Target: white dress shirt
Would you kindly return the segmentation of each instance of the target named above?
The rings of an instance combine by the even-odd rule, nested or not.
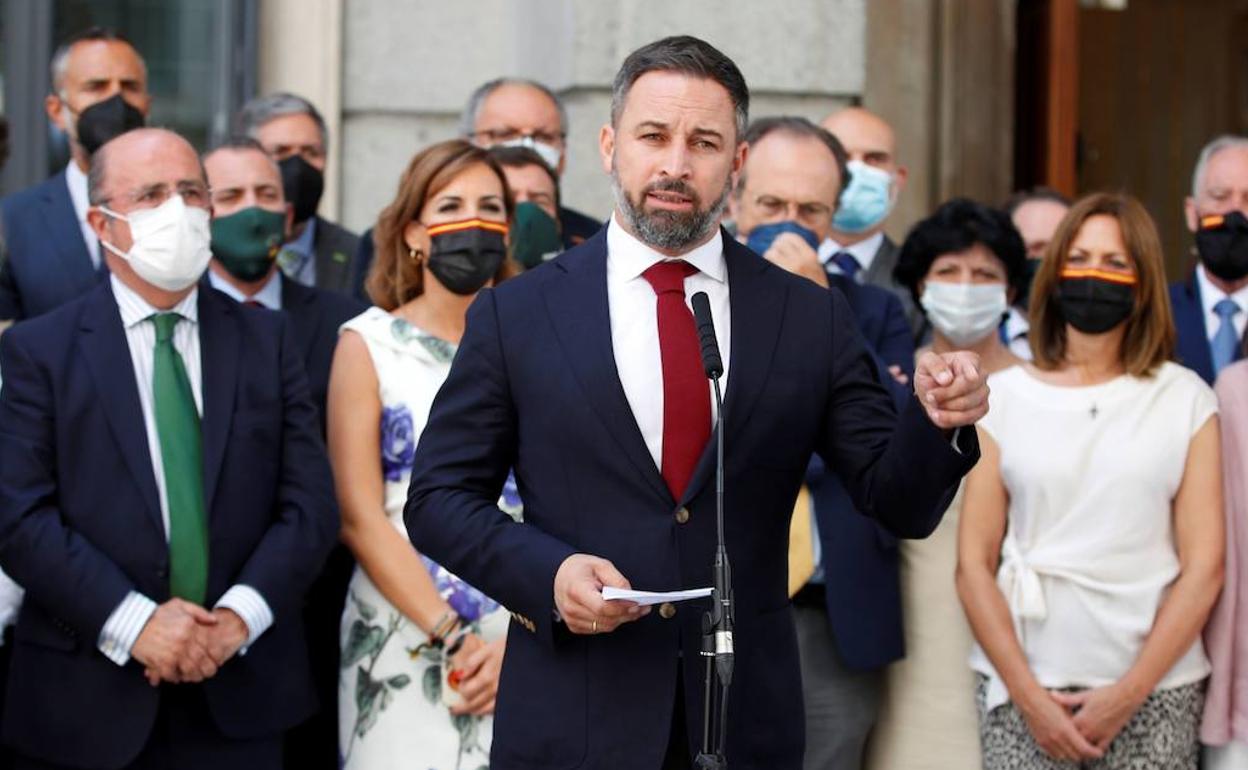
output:
[[[1209,341],[1212,341],[1222,323],[1220,318],[1213,308],[1221,300],[1228,297],[1239,306],[1240,311],[1232,316],[1237,339],[1242,339],[1248,326],[1248,285],[1229,295],[1213,284],[1203,264],[1199,264],[1196,271],[1205,321],[1205,327]]]
[[[99,241],[94,231],[87,221],[87,212],[89,205],[87,176],[71,158],[66,170],[66,181],[71,200],[82,234],[85,244],[94,267],[98,269],[101,261]]]
[[[664,395],[657,315],[657,294],[642,275],[652,265],[665,260],[682,259],[700,270],[685,280],[686,299],[700,291],[707,293],[724,368],[721,386],[726,391],[729,368],[730,326],[729,291],[721,232],[717,231],[710,241],[679,257],[669,257],[652,249],[624,230],[613,215],[607,233],[607,287],[613,351],[620,380],[635,419],[656,466],[661,469]]]
[[[232,299],[240,303],[250,300],[258,303],[268,310],[282,310],[280,270],[276,270],[259,290],[250,296],[246,296],[233,285],[214,270],[210,269],[207,274],[211,286],[215,289],[224,293]]]
[[[884,235],[882,231],[870,237],[849,246],[844,246],[836,242],[830,237],[825,239],[818,250],[818,257],[828,271],[839,273],[843,271],[831,261],[832,257],[839,252],[846,252],[855,258],[861,268],[854,279],[860,284],[865,280],[865,274],[869,269],[884,241]]]
[[[154,411],[154,397],[152,381],[155,338],[155,326],[149,317],[161,311],[153,307],[125,285],[114,275],[110,280],[125,331],[135,376],[166,537],[169,530],[169,513],[161,450]],[[133,645],[157,606],[153,600],[136,591],[131,591],[112,613],[102,628],[97,645],[101,652],[118,665],[124,665],[129,659]],[[202,417],[202,376],[196,288],[170,310],[184,318],[174,328],[172,344],[182,358],[197,410]],[[273,623],[273,614],[268,604],[253,587],[237,584],[226,591],[215,606],[235,611],[248,627],[248,647]]]

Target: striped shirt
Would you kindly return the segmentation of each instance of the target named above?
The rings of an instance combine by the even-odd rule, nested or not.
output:
[[[161,450],[156,424],[152,381],[155,339],[155,326],[150,317],[162,311],[152,306],[112,274],[110,282],[119,309],[131,356],[166,536],[169,530],[169,513]],[[119,666],[128,663],[133,645],[158,605],[151,598],[132,590],[112,613],[102,628],[97,644],[100,651]],[[181,357],[189,380],[198,413],[203,413],[201,357],[198,318],[198,287],[170,310],[182,317],[173,332],[173,345]],[[248,636],[244,649],[252,644],[273,623],[273,613],[264,598],[252,587],[236,583],[222,595],[214,607],[229,609],[237,613],[247,626]]]

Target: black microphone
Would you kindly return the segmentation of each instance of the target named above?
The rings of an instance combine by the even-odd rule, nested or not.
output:
[[[699,338],[701,350],[701,355],[706,375],[710,379],[717,380],[723,373],[723,367],[715,332],[708,296],[705,292],[697,292],[691,296],[692,309]]]
[[[704,701],[703,750],[697,757],[695,765],[700,770],[722,770],[727,767],[725,757],[728,692],[732,680],[735,659],[734,630],[734,602],[730,564],[725,543],[724,523],[724,407],[719,379],[723,374],[723,365],[717,341],[708,297],[705,292],[696,292],[690,299],[699,339],[704,370],[713,387],[717,415],[714,439],[716,443],[716,508],[717,542],[712,568],[713,582],[712,606],[704,618],[702,655],[707,662]],[[718,688],[713,686],[712,678],[718,681]]]

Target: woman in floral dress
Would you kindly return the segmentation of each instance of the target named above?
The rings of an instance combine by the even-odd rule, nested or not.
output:
[[[342,654],[339,692],[340,750],[346,769],[477,770],[488,766],[494,702],[509,616],[498,604],[412,549],[402,519],[415,447],[463,332],[466,311],[479,289],[509,277],[514,269],[506,257],[505,234],[513,205],[500,168],[481,150],[461,140],[434,145],[414,157],[401,179],[396,199],[382,214],[375,229],[376,255],[366,286],[376,306],[345,324],[335,356],[329,392],[328,441],[342,517],[342,537],[357,559],[341,627]],[[501,505],[516,515],[520,504],[512,483],[506,484]]]

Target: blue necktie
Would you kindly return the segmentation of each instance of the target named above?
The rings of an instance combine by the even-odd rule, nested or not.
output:
[[[1213,308],[1214,312],[1220,319],[1220,323],[1211,342],[1211,348],[1215,377],[1226,366],[1236,360],[1236,355],[1240,342],[1232,318],[1242,310],[1235,301],[1229,298],[1224,298],[1216,303]]]
[[[861,270],[861,265],[853,255],[845,251],[841,251],[833,255],[831,259],[832,263],[836,265],[844,275],[856,282],[858,281],[857,275]]]

